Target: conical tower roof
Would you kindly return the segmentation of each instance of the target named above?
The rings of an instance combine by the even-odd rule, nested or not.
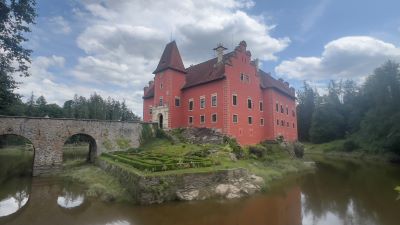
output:
[[[170,69],[184,73],[186,73],[186,71],[181,57],[175,41],[171,41],[173,42],[168,43],[165,48],[158,65],[156,69],[153,73],[154,74],[161,72],[167,69]]]

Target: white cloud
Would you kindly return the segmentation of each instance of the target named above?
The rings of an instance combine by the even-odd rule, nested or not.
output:
[[[374,69],[382,64],[387,60],[400,60],[400,49],[394,45],[372,37],[366,36],[349,36],[334,40],[325,45],[321,56],[315,57],[297,57],[292,60],[287,60],[283,62],[275,68],[275,72],[279,75],[295,79],[309,79],[314,80],[335,79],[339,78],[361,80],[373,72]]]
[[[153,78],[152,72],[156,67],[165,46],[171,37],[176,40],[183,59],[186,66],[214,57],[212,49],[220,42],[224,43],[231,50],[242,40],[246,40],[248,47],[252,52],[253,58],[257,57],[263,60],[277,60],[275,54],[286,48],[290,42],[289,37],[275,38],[270,35],[271,31],[275,26],[266,24],[262,16],[249,15],[246,10],[254,6],[254,2],[247,0],[229,0],[223,1],[207,0],[201,1],[179,0],[151,1],[123,1],[107,0],[103,1],[89,0],[82,3],[85,10],[75,10],[76,18],[88,24],[82,33],[78,36],[76,43],[86,54],[78,59],[78,64],[73,68],[72,75],[83,83],[101,86],[113,85],[121,96],[130,96],[129,100],[135,111],[141,114],[142,104],[142,87]]]
[[[49,21],[52,27],[52,31],[55,33],[64,34],[68,34],[71,32],[71,28],[68,21],[65,20],[64,17],[60,16],[56,16],[49,19]]]

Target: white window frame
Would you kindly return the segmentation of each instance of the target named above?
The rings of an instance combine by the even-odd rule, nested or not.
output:
[[[238,95],[236,94],[232,94],[232,106],[236,106],[234,107],[238,106]],[[234,95],[236,98],[236,104],[234,104]]]
[[[160,96],[158,105],[160,106],[164,106],[163,97],[164,96]],[[161,103],[163,104],[160,104]]]
[[[239,120],[238,114],[233,114],[232,117],[232,123],[236,124],[240,121]],[[234,118],[236,115],[236,121],[235,123]]]
[[[252,116],[248,116],[248,121],[247,121],[249,125],[252,125],[253,123],[253,117]],[[250,121],[251,119],[251,123],[249,123]],[[250,120],[249,121],[249,119],[250,119]]]
[[[188,109],[189,111],[193,111],[194,107],[194,99],[192,98],[190,99],[189,100],[189,105]],[[192,102],[192,108],[190,108],[190,102]]]
[[[213,93],[212,95],[211,93],[211,107],[217,107],[218,103],[217,93]],[[213,105],[213,97],[215,97],[215,105]]]
[[[253,108],[253,102],[250,96],[249,98],[248,96],[246,104],[247,105],[247,109],[252,110]],[[250,108],[248,107],[249,105],[249,99],[250,101]]]
[[[181,105],[181,100],[179,96],[175,96],[174,101],[175,108],[176,107],[180,107]],[[180,101],[179,102],[179,105],[176,105],[176,100]]]
[[[203,115],[200,115],[200,124],[205,124],[206,120],[204,113]],[[201,118],[202,118],[203,116],[204,120],[203,122]]]
[[[206,100],[205,96],[200,96],[200,109],[205,109],[206,105]],[[203,108],[202,106],[202,100],[204,100]]]

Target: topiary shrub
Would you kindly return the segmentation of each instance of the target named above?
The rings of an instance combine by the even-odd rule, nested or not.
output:
[[[353,151],[359,147],[358,145],[355,141],[351,140],[346,140],[343,144],[343,150],[346,152],[351,152]]]

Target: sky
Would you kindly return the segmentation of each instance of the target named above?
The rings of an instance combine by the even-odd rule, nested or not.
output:
[[[56,103],[61,105],[76,94],[88,97],[95,92],[103,96],[125,101],[132,111],[141,116],[143,87],[153,78],[153,72],[157,65],[165,45],[172,40],[176,41],[186,67],[216,57],[212,49],[222,42],[229,52],[242,40],[246,41],[253,58],[259,58],[263,70],[272,74],[276,78],[284,79],[297,89],[301,88],[304,80],[308,81],[318,90],[323,93],[328,81],[332,79],[352,79],[360,83],[379,66],[387,60],[400,61],[400,0],[266,0],[262,1],[242,0],[92,0],[66,0],[62,1],[46,0],[37,0],[37,19],[31,33],[26,35],[30,40],[23,45],[33,50],[30,72],[31,76],[27,78],[15,77],[21,83],[17,92],[27,99],[32,93],[37,97],[43,94],[49,103]]]

